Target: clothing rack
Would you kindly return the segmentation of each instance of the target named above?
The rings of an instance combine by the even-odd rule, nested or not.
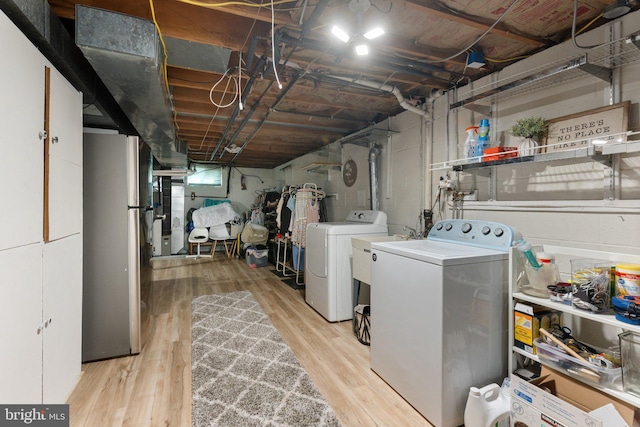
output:
[[[287,225],[283,224],[282,228],[283,232],[277,237],[277,249],[276,270],[281,272],[284,276],[295,275],[297,285],[303,280],[304,262],[304,252],[306,244],[306,227],[309,222],[320,222],[320,214],[325,209],[320,209],[321,201],[326,197],[326,193],[318,188],[315,183],[306,183],[302,185],[292,185],[283,187],[278,210],[278,221],[286,206],[286,212],[290,212],[290,218],[283,214],[283,218],[289,218]],[[291,259],[288,265],[287,260],[290,251]]]
[[[316,183],[305,183],[302,187],[297,189],[292,193],[293,197],[297,198],[299,193],[306,197],[310,196],[314,200],[320,200],[326,198],[326,194],[323,190],[318,190]]]
[[[304,281],[304,269],[301,267],[304,260],[304,256],[303,251],[299,245],[294,245],[289,237],[279,237],[277,241],[276,268],[276,272],[281,272],[284,277],[295,276],[295,280],[296,284],[302,284]],[[291,265],[287,264],[288,253],[291,252]],[[293,251],[293,246],[297,247],[297,251]]]

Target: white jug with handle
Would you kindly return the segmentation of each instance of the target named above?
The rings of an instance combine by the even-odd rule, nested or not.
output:
[[[481,388],[471,387],[465,409],[464,416],[464,423],[465,427],[509,427],[510,397],[501,392],[501,387],[497,384],[493,383]]]

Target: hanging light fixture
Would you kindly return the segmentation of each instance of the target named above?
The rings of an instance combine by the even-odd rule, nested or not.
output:
[[[363,33],[359,33],[352,35],[337,25],[333,25],[331,33],[345,44],[354,39],[362,39],[362,37],[368,40],[373,40],[385,34],[385,32],[383,28],[379,26],[372,27]],[[361,27],[362,15],[370,6],[370,0],[351,0],[349,4],[349,9],[356,14],[358,25],[358,32]],[[369,51],[368,47],[364,41],[353,46],[357,55],[367,55]]]

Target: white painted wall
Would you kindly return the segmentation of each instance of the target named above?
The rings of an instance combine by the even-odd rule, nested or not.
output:
[[[254,203],[259,192],[266,189],[276,189],[280,192],[285,182],[278,175],[276,169],[240,168],[233,167],[229,176],[227,168],[223,168],[222,175],[222,187],[217,187],[202,185],[185,185],[185,213],[192,208],[198,208],[202,207],[206,198],[216,199],[225,198],[230,200],[235,211],[241,215],[249,211]],[[243,190],[241,186],[241,176],[245,174],[245,181],[246,189]],[[230,181],[229,189],[229,193],[227,196],[227,182]],[[195,199],[191,200],[191,193],[195,193]]]

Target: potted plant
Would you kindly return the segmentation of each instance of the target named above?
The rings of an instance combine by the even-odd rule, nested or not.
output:
[[[548,127],[548,121],[541,117],[528,117],[530,118],[518,119],[510,129],[510,133],[515,136],[522,137],[526,139],[518,145],[519,155],[524,156],[536,154],[538,150],[538,146],[541,139]]]

